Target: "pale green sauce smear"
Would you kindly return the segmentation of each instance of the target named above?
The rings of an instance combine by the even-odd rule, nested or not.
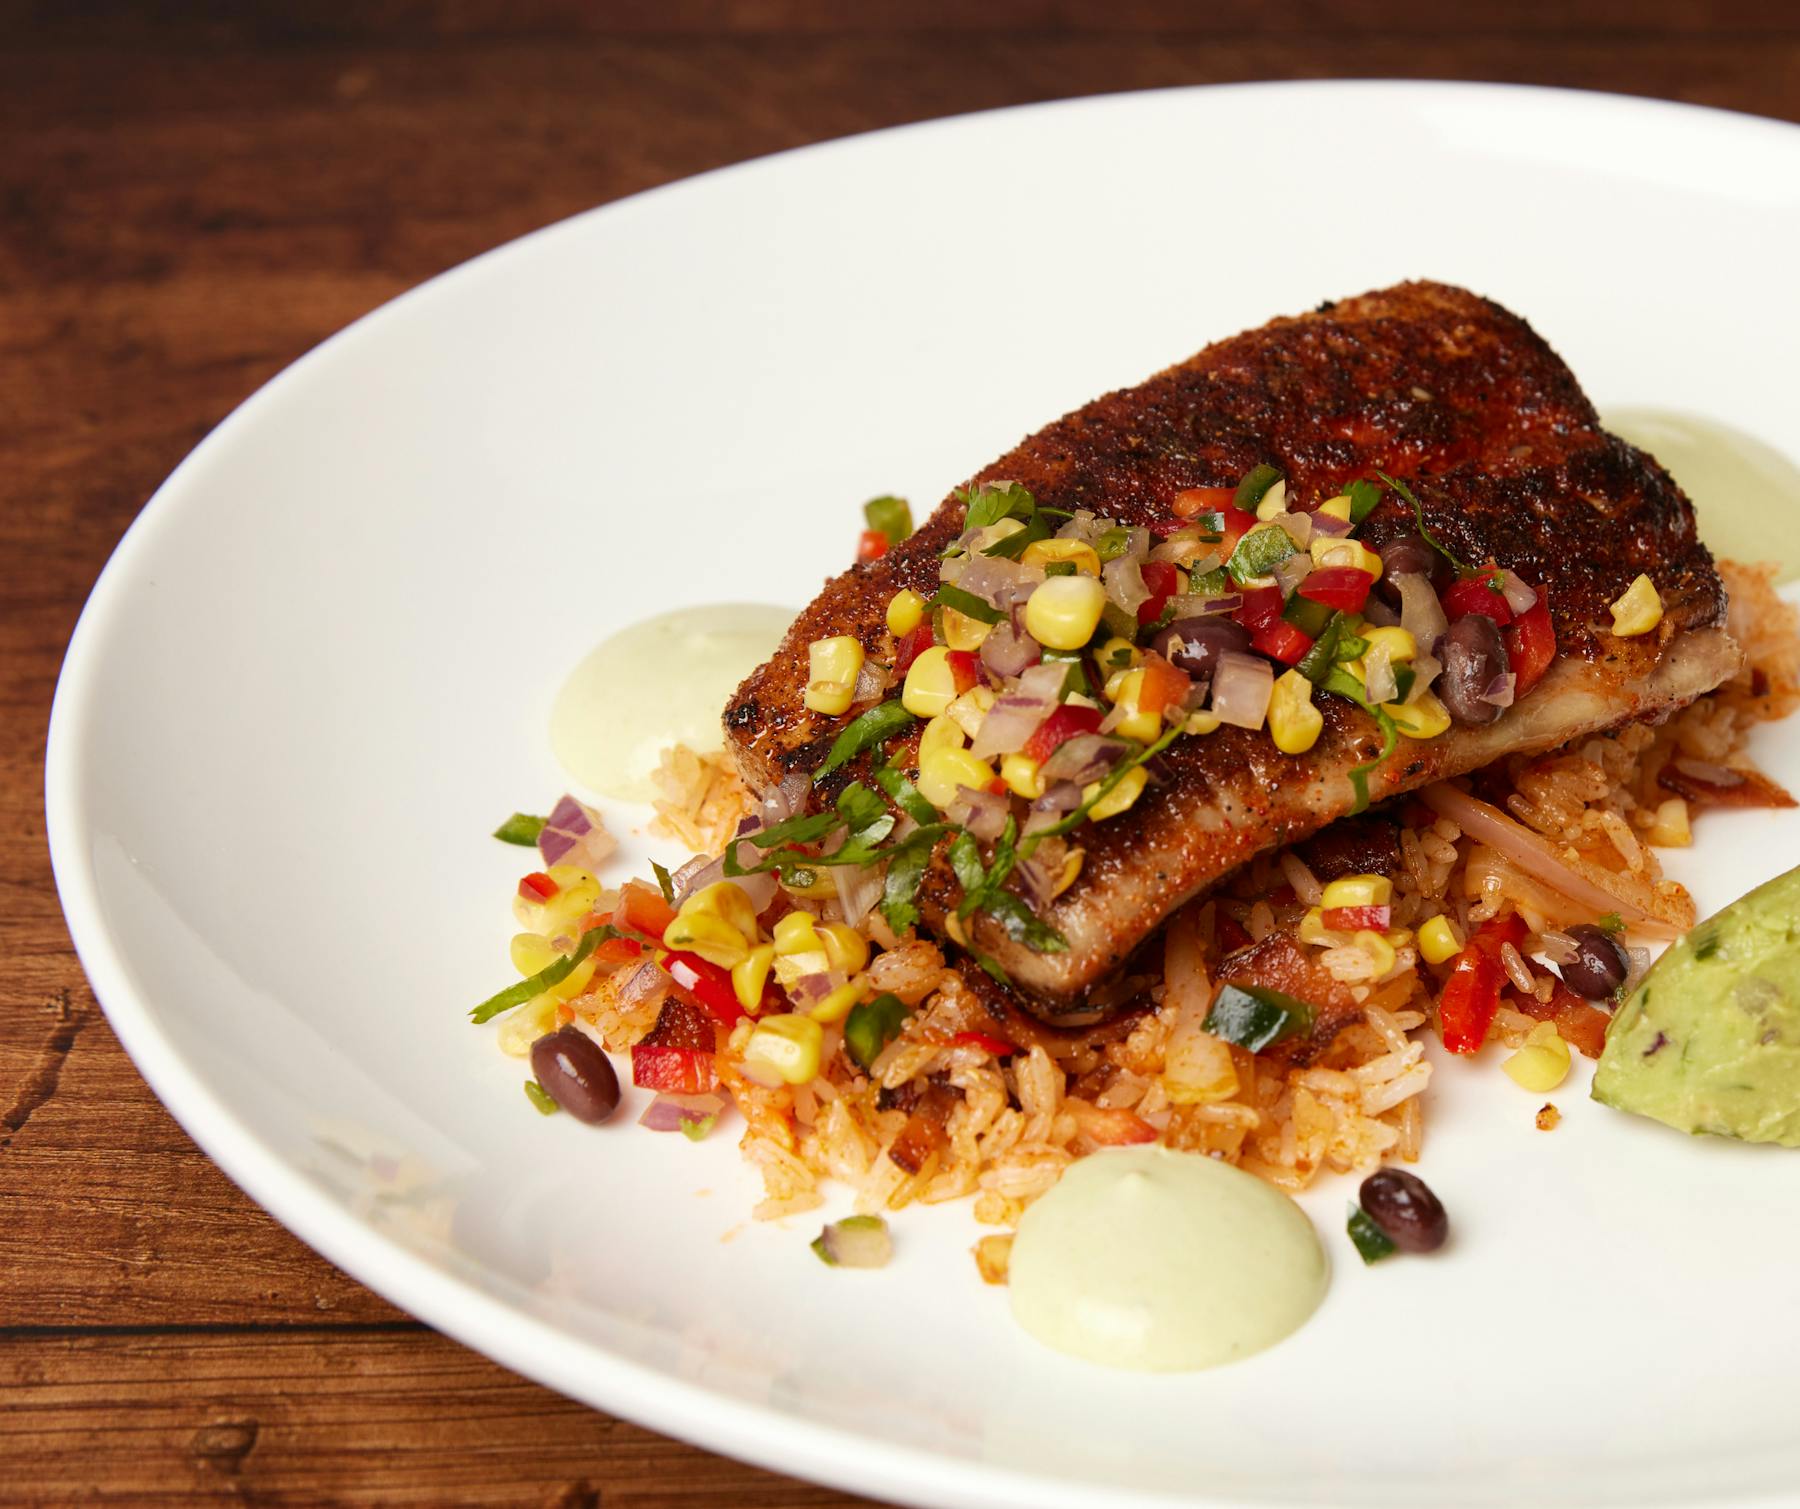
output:
[[[657,793],[651,778],[665,749],[680,742],[702,753],[723,748],[722,711],[741,681],[774,654],[795,613],[789,609],[767,605],[728,604],[679,609],[629,626],[598,644],[572,673],[556,697],[550,720],[551,745],[558,760],[574,779],[597,793],[623,800],[648,803]]]
[[[1258,1178],[1209,1157],[1152,1146],[1099,1152],[1072,1164],[1053,1188],[1026,1211],[1012,1247],[1008,1284],[1014,1316],[1039,1342],[1084,1360],[1140,1371],[1187,1371],[1235,1361],[1268,1347],[1295,1331],[1317,1309],[1328,1284],[1327,1260],[1311,1222],[1295,1203]]]
[[[1602,415],[1603,426],[1657,458],[1694,502],[1700,537],[1716,557],[1742,562],[1778,561],[1777,582],[1800,578],[1800,477],[1800,467],[1758,438],[1719,422],[1682,412],[1625,406]]]

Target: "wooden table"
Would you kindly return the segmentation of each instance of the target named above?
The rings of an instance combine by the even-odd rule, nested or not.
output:
[[[1800,120],[1800,6],[1756,0],[1530,0],[1459,11],[1431,0],[1119,0],[1115,3],[771,0],[623,0],[620,4],[388,1],[341,5],[59,6],[0,1],[0,997],[0,1501],[61,1504],[104,1494],[142,1502],[848,1505],[856,1500],[739,1466],[583,1408],[522,1380],[406,1318],[301,1245],[233,1187],[167,1116],[118,1047],[74,959],[48,873],[40,764],[54,677],[81,603],[113,544],[157,483],[240,399],[327,334],[402,290],[496,243],[602,202],[731,161],[897,122],[1068,95],[1239,79],[1384,75],[1519,80],[1650,94]]]

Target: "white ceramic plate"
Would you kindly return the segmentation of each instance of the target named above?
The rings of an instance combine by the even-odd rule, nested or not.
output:
[[[742,1229],[757,1186],[727,1137],[697,1146],[621,1124],[601,1132],[530,1113],[521,1069],[463,1015],[504,980],[517,854],[486,837],[498,817],[559,792],[544,725],[559,676],[603,633],[667,605],[758,597],[797,604],[848,556],[863,497],[894,488],[923,506],[1051,416],[1265,318],[1418,274],[1472,285],[1528,316],[1600,400],[1711,414],[1800,457],[1792,362],[1800,343],[1800,130],[1767,122],[1626,99],[1489,87],[1353,84],[1210,89],[1057,104],[882,133],[716,173],[580,217],[464,267],[358,323],[255,395],[177,470],[122,542],[82,617],[57,694],[47,771],[55,870],[80,955],[120,1037],[173,1113],[248,1192],[343,1268],[451,1335],[564,1392],[715,1449],[889,1499],[936,1505],[1728,1502],[1792,1492],[1800,1467],[1793,1417],[1800,1156],[1681,1137],[1593,1106],[1572,1082],[1553,1136],[1494,1068],[1440,1073],[1424,1171],[1454,1209],[1458,1239],[1441,1257],[1362,1270],[1340,1235],[1349,1180],[1309,1197],[1338,1269],[1322,1313],[1289,1343],[1230,1370],[1172,1378],[1100,1372],[1039,1349],[974,1273],[965,1209],[907,1212],[889,1270],[827,1274],[805,1249],[817,1221]],[[1710,909],[1798,857],[1800,820],[1762,814],[1713,816],[1677,870]],[[1800,740],[1771,733],[1757,751],[1789,785],[1800,784]]]

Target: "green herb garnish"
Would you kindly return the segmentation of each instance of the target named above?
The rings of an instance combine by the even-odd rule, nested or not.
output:
[[[1065,663],[1068,668],[1063,685],[1058,694],[1059,700],[1064,700],[1073,695],[1092,696],[1092,689],[1084,668],[1084,655],[1080,652],[1066,652],[1045,650],[1040,658],[1045,662]]]
[[[1047,577],[1073,575],[1077,574],[1077,567],[1074,561],[1052,561],[1045,564],[1044,569]]]
[[[682,1117],[679,1128],[683,1135],[692,1142],[699,1142],[707,1136],[717,1123],[719,1113],[715,1112],[699,1118]]]
[[[1386,485],[1396,491],[1413,508],[1417,530],[1421,537],[1462,575],[1472,574],[1473,570],[1446,548],[1431,534],[1424,521],[1422,505],[1407,484],[1382,472],[1376,473]]]
[[[1353,527],[1360,525],[1380,502],[1382,491],[1379,485],[1364,478],[1351,483],[1343,489],[1343,495],[1350,499],[1349,521]]]
[[[823,764],[814,772],[813,779],[815,783],[842,766],[866,749],[880,745],[914,721],[914,717],[897,699],[879,704],[861,714],[842,730],[833,744]]]
[[[908,778],[894,765],[883,763],[872,766],[871,776],[899,809],[922,826],[934,824],[938,821],[937,811]]]
[[[1069,833],[1086,819],[1090,810],[1117,786],[1129,772],[1169,747],[1183,732],[1184,725],[1179,724],[1165,732],[1153,743],[1123,757],[1097,786],[1092,797],[1087,798],[1079,807],[1051,826],[1026,836],[1020,846],[1018,857],[1019,863],[1029,859],[1044,839]]]
[[[1233,507],[1242,511],[1254,513],[1270,489],[1282,479],[1282,475],[1274,466],[1264,463],[1253,468],[1239,483],[1233,498]]]
[[[1615,935],[1622,933],[1625,929],[1625,925],[1621,916],[1616,910],[1605,914],[1597,919],[1596,925],[1604,932]]]
[[[574,952],[553,962],[542,970],[497,993],[470,1010],[470,1020],[477,1024],[484,1023],[503,1012],[522,1004],[565,979],[603,942],[622,935],[619,930],[609,924],[589,929],[583,933]]]
[[[1381,1229],[1361,1206],[1352,1204],[1347,1223],[1347,1230],[1349,1237],[1365,1264],[1371,1264],[1394,1253],[1397,1249],[1391,1238]]]
[[[853,1061],[866,1072],[882,1050],[898,1035],[911,1010],[892,993],[884,993],[852,1008],[844,1023],[844,1044]]]
[[[524,1084],[524,1091],[528,1099],[539,1113],[546,1116],[556,1114],[561,1108],[554,1098],[535,1080],[527,1080]]]
[[[1031,492],[1019,484],[1009,482],[981,484],[955,495],[966,503],[964,532],[989,527],[1005,518],[1014,517],[1027,522],[1036,511],[1036,502]]]
[[[945,583],[941,585],[927,606],[930,611],[945,608],[952,609],[971,619],[990,625],[999,623],[1006,615],[983,599],[952,584]]]
[[[1372,707],[1364,705],[1376,719],[1383,736],[1383,743],[1380,751],[1374,759],[1351,769],[1347,774],[1354,793],[1354,801],[1350,813],[1354,815],[1366,810],[1370,801],[1368,778],[1397,748],[1399,733],[1393,718],[1379,705]]]
[[[919,920],[916,900],[936,839],[945,831],[940,825],[920,829],[890,850],[880,909],[893,932],[901,936]]]
[[[1096,554],[1103,564],[1122,557],[1130,547],[1131,531],[1128,526],[1112,526],[1102,533],[1094,543]]]
[[[883,534],[890,546],[897,544],[909,537],[914,529],[910,506],[904,498],[883,495],[864,504],[863,511],[868,528]]]
[[[650,864],[664,900],[672,906],[674,902],[674,891],[671,874],[665,867],[651,859]]]
[[[1067,951],[1069,946],[1062,934],[1031,911],[1022,898],[1010,891],[1000,890],[988,894],[983,898],[982,909],[997,919],[1010,938],[1038,953],[1058,953]]]
[[[506,843],[526,847],[534,847],[547,823],[548,818],[515,812],[493,832],[492,837]]]
[[[1310,1031],[1314,1020],[1314,1006],[1291,996],[1262,987],[1227,983],[1221,985],[1204,1022],[1204,1030],[1228,1042],[1257,1053],[1283,1039]]]
[[[1250,530],[1239,541],[1225,568],[1232,581],[1240,588],[1271,574],[1277,565],[1297,553],[1292,540],[1279,525],[1267,524]]]

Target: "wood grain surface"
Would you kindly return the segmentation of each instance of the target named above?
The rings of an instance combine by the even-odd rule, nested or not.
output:
[[[521,1380],[409,1320],[294,1240],[234,1188],[161,1109],[108,1030],[70,947],[50,877],[43,833],[41,759],[55,674],[82,602],[109,551],[163,475],[252,389],[334,330],[404,289],[503,240],[602,202],[731,161],[871,128],[974,109],[1114,90],[1264,78],[1388,76],[1517,80],[1654,95],[1800,120],[1800,4],[1742,0],[1524,0],[1465,8],[1432,0],[1172,0],[829,3],[825,0],[553,0],[370,0],[363,4],[0,2],[0,1502],[194,1504],[848,1505],[859,1501],[724,1461],[578,1406]]]

